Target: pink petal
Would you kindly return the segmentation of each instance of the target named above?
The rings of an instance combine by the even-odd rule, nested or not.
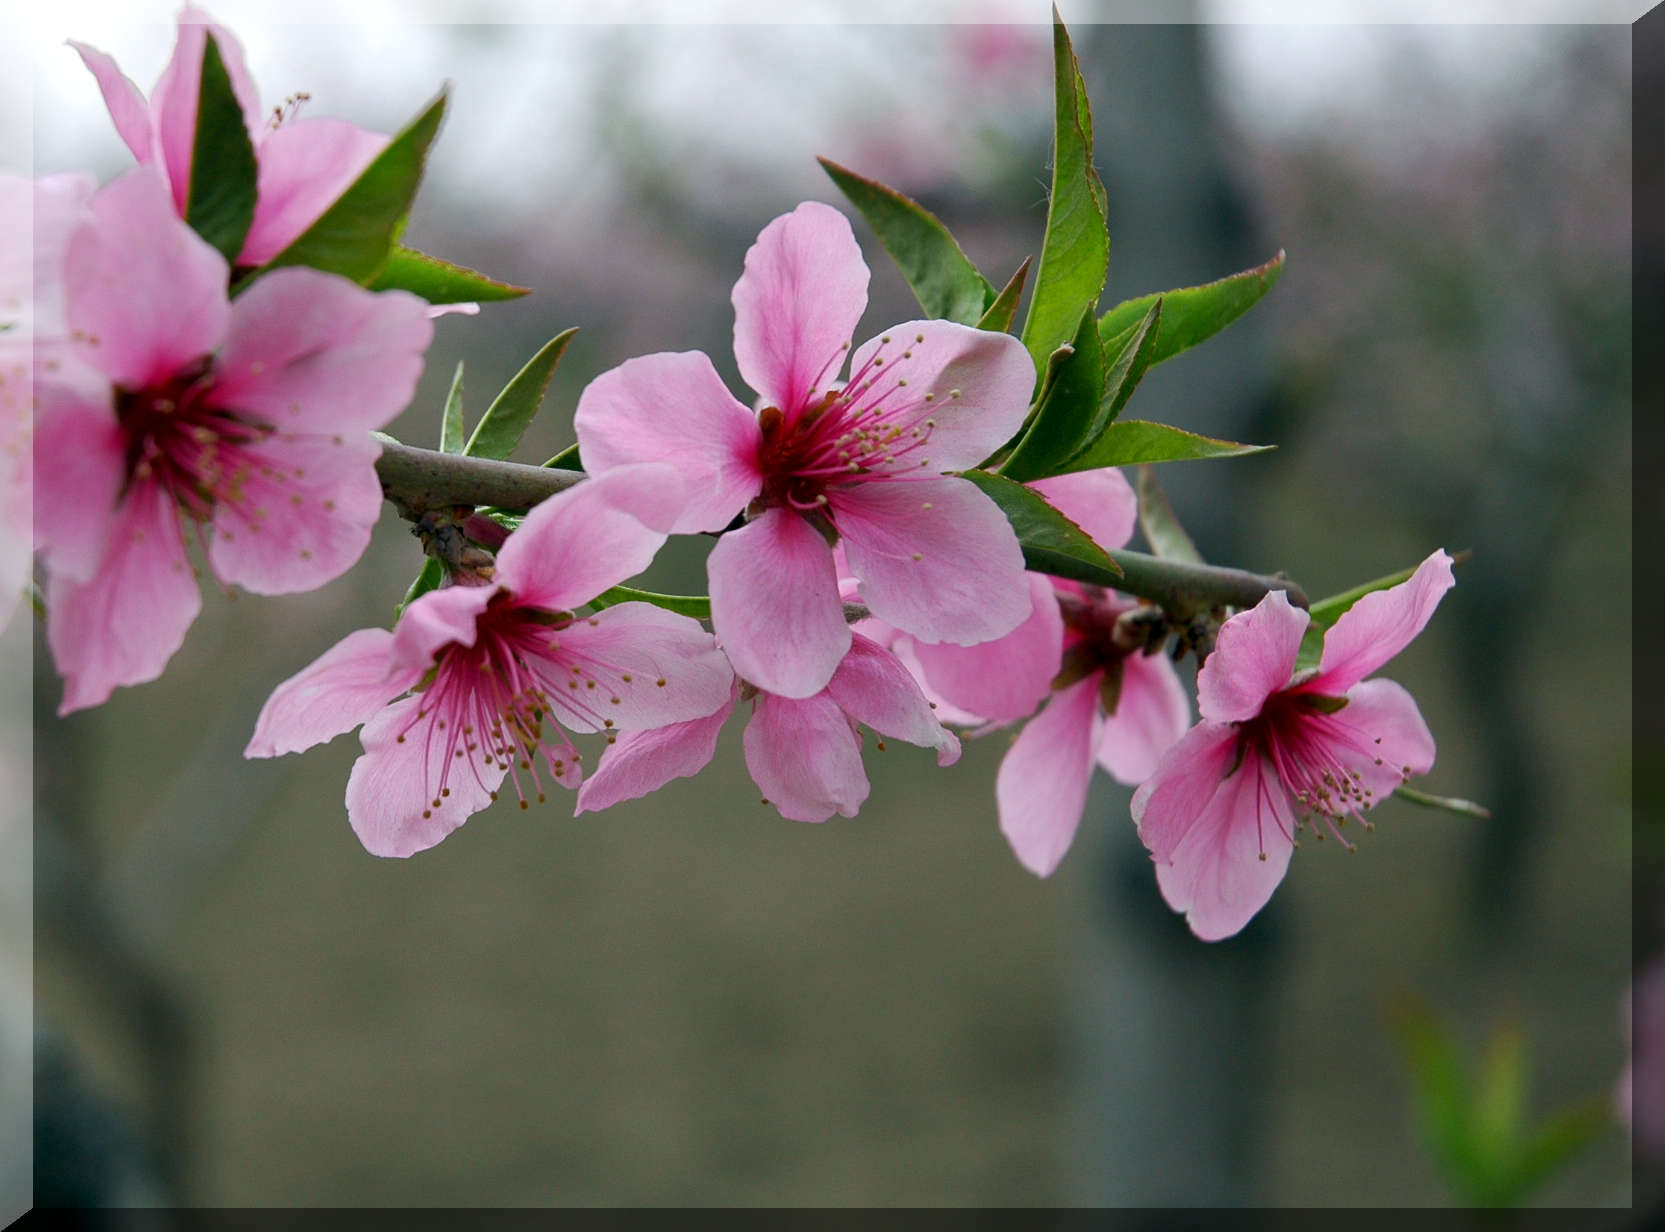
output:
[[[865,637],[853,634],[852,645],[823,694],[836,703],[849,718],[881,734],[938,751],[938,766],[952,765],[960,756],[960,741],[940,724],[928,701],[906,669],[893,655]]]
[[[551,690],[550,707],[563,727],[586,733],[610,728],[626,731],[658,727],[709,715],[722,706],[732,691],[734,678],[727,658],[696,620],[646,603],[630,602],[607,608],[549,633],[549,659],[555,676],[568,687]]]
[[[215,535],[208,552],[211,565],[220,580],[259,594],[285,594],[313,589],[347,571],[363,554],[380,511],[383,494],[374,467],[381,446],[366,433],[342,437],[275,437],[248,451],[258,462],[239,489],[239,500],[217,502],[213,517]]]
[[[825,822],[834,812],[853,818],[871,790],[860,757],[860,740],[837,704],[824,695],[795,700],[761,692],[743,737],[744,756],[751,778],[784,818],[806,822]]]
[[[36,545],[54,576],[66,581],[86,582],[100,567],[109,533],[118,515],[118,501],[126,476],[125,438],[109,405],[91,405],[42,383],[36,390],[43,403],[34,434],[34,536]]]
[[[340,277],[311,269],[283,268],[260,276],[233,304],[224,348],[216,365],[209,403],[260,419],[284,431],[340,435],[381,428],[408,405],[423,368],[423,355],[434,333],[425,302],[405,292],[372,293]]]
[[[928,424],[928,441],[907,462],[934,472],[966,469],[980,464],[1023,425],[1035,381],[1035,366],[1023,344],[1010,334],[978,330],[946,321],[915,321],[900,324],[858,347],[851,364],[850,387],[865,391],[859,402],[881,399],[889,421],[905,429]]]
[[[787,697],[809,697],[823,690],[851,645],[851,635],[843,614],[831,550],[819,533],[797,514],[775,507],[740,529],[723,535],[707,560],[713,626],[738,675],[760,688]]]
[[[274,258],[310,227],[347,190],[387,145],[389,138],[334,118],[290,119],[265,135],[258,149],[257,208],[236,264],[243,266],[260,266]]]
[[[228,271],[224,258],[179,219],[169,206],[164,186],[153,168],[141,166],[105,186],[89,203],[89,220],[70,237],[65,257],[66,316],[68,325],[83,335],[77,347],[87,362],[124,388],[137,389],[162,382],[212,352],[223,340],[231,313],[226,294]]]
[[[1308,613],[1289,604],[1285,591],[1271,591],[1252,609],[1235,614],[1220,626],[1215,648],[1197,674],[1198,707],[1204,719],[1214,722],[1240,722],[1257,716],[1267,699],[1290,682],[1302,637],[1310,620]]]
[[[383,857],[406,857],[433,846],[490,803],[506,772],[482,754],[472,759],[458,759],[447,780],[448,795],[434,808],[438,780],[437,764],[446,758],[446,740],[436,723],[446,715],[432,710],[419,720],[416,715],[423,702],[422,694],[396,702],[374,715],[364,726],[360,738],[365,752],[353,765],[346,789],[346,804],[350,823],[368,852]]]
[[[913,654],[934,696],[951,702],[957,711],[988,720],[1016,720],[1030,715],[1049,694],[1060,664],[1064,628],[1054,589],[1044,575],[1028,575],[1033,611],[1015,631],[994,640],[968,647],[945,643],[912,642]]]
[[[909,635],[899,633],[881,622],[869,618],[851,624],[852,634],[866,637],[889,650],[906,669],[933,708],[939,722],[967,727],[975,727],[984,722],[983,717],[960,708],[935,691],[918,659],[917,652],[918,643]]]
[[[1444,593],[1453,586],[1452,559],[1442,550],[1437,550],[1402,584],[1363,596],[1326,632],[1318,676],[1307,686],[1314,691],[1342,693],[1396,656],[1423,630]]]
[[[625,733],[603,751],[598,767],[578,791],[575,814],[606,809],[621,801],[643,797],[674,779],[694,776],[713,759],[721,728],[733,711],[736,690],[732,690],[728,701],[711,715],[657,728]]]
[[[1098,545],[1109,550],[1123,547],[1130,541],[1137,519],[1137,497],[1119,469],[1111,467],[1056,476],[1031,482],[1027,486],[1041,494],[1048,502],[1078,525]]]
[[[1213,941],[1234,935],[1265,905],[1286,873],[1292,851],[1295,820],[1287,793],[1258,754],[1251,753],[1236,772],[1225,780],[1172,855],[1171,862],[1157,862],[1157,880],[1165,899],[1174,910],[1184,912],[1192,931],[1202,940]]]
[[[988,641],[1012,632],[1031,615],[1033,605],[1020,547],[1009,523],[996,505],[967,479],[945,476],[906,482],[871,481],[829,492],[831,509],[852,569],[861,582],[861,593],[874,616],[925,641],[965,645]]]
[[[572,610],[647,568],[685,504],[685,490],[675,471],[661,464],[640,464],[594,476],[538,504],[498,553],[496,580],[514,594],[518,604],[554,611]]]
[[[69,45],[76,50],[85,65],[94,76],[118,133],[137,161],[142,163],[151,162],[154,156],[150,109],[140,89],[122,73],[112,57],[85,44],[70,39]]]
[[[201,605],[200,594],[185,553],[175,502],[155,481],[131,484],[110,524],[104,553],[95,576],[83,584],[55,574],[49,579],[47,636],[55,663],[66,684],[59,715],[104,702],[114,688],[157,679],[182,642]]]
[[[1107,716],[1097,754],[1100,765],[1117,781],[1129,786],[1137,786],[1153,773],[1163,754],[1184,736],[1191,722],[1189,698],[1173,665],[1165,654],[1136,655],[1124,660],[1122,681],[1115,714]]]
[[[243,754],[247,758],[263,758],[301,751],[327,741],[362,724],[421,679],[419,670],[391,671],[392,632],[374,627],[351,633],[307,667],[277,686],[262,707],[254,733]]]
[[[741,376],[759,396],[759,406],[773,405],[790,415],[804,403],[812,390],[823,391],[836,384],[850,340],[866,305],[869,273],[847,220],[840,212],[820,203],[808,202],[767,224],[745,256],[744,271],[731,293],[736,315],[734,349]]]
[[[592,475],[634,462],[665,462],[676,466],[687,484],[691,502],[671,529],[675,533],[722,530],[762,488],[757,453],[761,438],[755,416],[731,396],[703,352],[653,354],[628,361],[594,379],[581,394],[575,414],[575,426],[584,465]]]
[[[1100,673],[1094,673],[1058,693],[1041,713],[1027,723],[1000,765],[995,788],[1001,828],[1022,866],[1044,878],[1054,871],[1070,847],[1084,809],[1098,735],[1097,702]]]
[[[1409,776],[1427,774],[1435,764],[1435,742],[1413,697],[1395,681],[1380,678],[1362,682],[1348,691],[1348,705],[1333,714],[1315,716],[1307,722],[1328,736],[1327,754],[1345,769],[1359,776],[1358,784],[1372,793],[1370,799],[1379,804]]]
[[[474,645],[478,634],[478,618],[499,590],[492,587],[453,587],[426,592],[406,606],[399,620],[390,649],[390,672],[426,672],[446,646],[454,644],[469,647]]]
[[[1138,828],[1140,838],[1158,862],[1167,862],[1210,803],[1239,756],[1238,729],[1230,724],[1201,721],[1161,756],[1155,769],[1136,790],[1131,801],[1131,815]]]

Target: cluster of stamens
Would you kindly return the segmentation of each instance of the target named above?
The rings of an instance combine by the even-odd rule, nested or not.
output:
[[[562,652],[560,633],[582,619],[595,626],[595,619],[517,606],[506,592],[497,592],[477,619],[475,645],[450,644],[439,651],[435,668],[397,742],[426,733],[422,777],[433,793],[422,817],[429,818],[450,795],[452,773],[467,773],[494,801],[499,793],[486,785],[481,770],[493,768],[507,772],[523,809],[546,800],[544,770],[560,785],[575,786],[582,770],[582,756],[561,724],[562,719],[602,731],[609,745],[617,739],[617,727],[608,710],[623,703],[622,691],[633,686],[667,687],[663,675],[649,681],[587,656],[582,658]]]
[[[1374,788],[1366,783],[1360,765],[1383,766],[1382,738],[1360,727],[1347,716],[1347,698],[1294,690],[1281,691],[1268,700],[1260,715],[1242,725],[1240,739],[1244,755],[1263,757],[1296,804],[1297,824],[1303,824],[1319,841],[1331,836],[1350,852],[1357,848],[1341,831],[1351,818],[1367,832],[1375,828],[1364,814],[1380,801]],[[1409,780],[1413,769],[1407,765],[1396,769],[1401,782]]]
[[[928,413],[933,403],[960,398],[958,388],[944,392],[916,390],[902,373],[913,356],[911,345],[924,343],[924,335],[916,334],[912,343],[895,353],[895,343],[888,334],[841,388],[818,389],[819,382],[840,363],[848,343],[826,362],[802,405],[794,408],[765,407],[758,417],[762,435],[758,461],[766,479],[755,509],[785,506],[806,514],[826,513],[828,488],[871,479],[898,480],[931,466],[925,450],[937,421]]]

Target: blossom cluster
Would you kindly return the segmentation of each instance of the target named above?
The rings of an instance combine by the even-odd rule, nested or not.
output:
[[[1131,814],[1166,899],[1207,940],[1237,933],[1274,893],[1302,830],[1337,837],[1434,760],[1434,743],[1409,693],[1371,675],[1420,633],[1452,579],[1450,556],[1436,551],[1400,583],[1370,591],[1329,623],[1315,666],[1297,670],[1310,616],[1281,589],[1215,619],[1206,642],[1187,635],[1177,615],[1107,583],[1035,570],[1007,509],[966,473],[996,470],[1045,404],[1031,347],[996,323],[921,317],[857,340],[870,273],[845,215],[809,201],[763,227],[732,290],[734,360],[750,396],[736,397],[700,351],[634,357],[591,380],[573,416],[586,477],[510,520],[465,511],[495,529],[405,605],[395,628],[357,630],[272,691],[254,725],[248,757],[295,753],[359,727],[362,750],[345,787],[347,819],[370,853],[405,857],[433,846],[508,790],[525,809],[567,788],[578,812],[603,809],[702,770],[736,708],[747,710],[742,750],[753,781],[783,817],[810,823],[855,814],[868,796],[862,729],[959,759],[961,734],[1017,729],[996,780],[998,824],[1024,868],[1047,877],[1073,844],[1095,765],[1135,791]],[[102,52],[76,45],[138,165],[102,188],[77,176],[4,182],[0,208],[36,219],[31,260],[7,263],[8,290],[33,280],[27,319],[0,336],[0,361],[31,370],[33,424],[7,404],[6,437],[33,434],[34,467],[7,489],[32,491],[48,636],[69,713],[161,674],[202,605],[191,544],[219,583],[269,595],[317,588],[359,560],[383,500],[376,435],[411,401],[442,302],[301,258],[367,169],[401,142],[335,120],[263,115],[234,37],[188,8],[171,63],[147,99]],[[1133,539],[1140,503],[1117,466],[1073,465],[1027,479],[1025,496],[1103,561]],[[198,169],[216,74],[224,75],[250,158],[251,208],[229,231],[205,227]],[[716,535],[708,560],[709,619],[617,588],[644,570],[671,536]],[[1198,650],[1197,721],[1169,644]]]

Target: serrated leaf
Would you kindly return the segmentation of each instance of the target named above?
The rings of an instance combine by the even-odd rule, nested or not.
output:
[[[395,624],[410,603],[424,594],[436,589],[441,585],[444,576],[442,563],[436,558],[430,557],[425,560],[422,568],[407,590],[406,594],[395,609]]]
[[[575,327],[562,332],[543,346],[499,394],[477,424],[464,452],[473,456],[504,460],[512,453],[538,410],[561,356],[577,331]]]
[[[902,193],[851,171],[825,158],[817,160],[850,202],[860,212],[895,263],[928,316],[974,326],[995,301],[997,293],[966,255],[939,219]]]
[[[406,290],[433,304],[504,301],[528,294],[530,289],[497,280],[469,268],[402,246],[395,246],[388,255],[387,262],[367,286],[373,291]]]
[[[1164,303],[1164,321],[1156,337],[1149,362],[1152,367],[1220,332],[1258,302],[1279,281],[1286,257],[1282,250],[1267,263],[1207,284],[1151,294],[1117,304],[1100,318],[1099,327],[1106,354],[1114,354],[1125,338],[1129,338],[1153,302],[1160,298]]]
[[[1121,570],[1107,553],[1075,523],[1031,489],[1004,476],[973,469],[962,473],[996,503],[1015,531],[1029,569],[1104,586],[1115,586],[1121,577]]]
[[[1203,565],[1203,558],[1176,515],[1152,468],[1146,464],[1138,468],[1135,481],[1139,522],[1146,541],[1154,555],[1160,558]]]
[[[1418,806],[1432,808],[1478,819],[1489,819],[1492,815],[1489,809],[1475,802],[1462,798],[1434,795],[1401,785],[1393,791],[1396,797]]]
[[[407,127],[400,131],[337,200],[319,218],[262,269],[302,265],[345,276],[362,284],[370,284],[385,266],[421,180],[428,150],[439,127],[447,101],[443,90]]]
[[[1096,416],[1101,399],[1105,374],[1092,308],[1082,314],[1075,337],[1067,352],[1054,356],[1048,367],[1047,378],[1036,410],[1022,436],[1000,470],[1006,477],[1023,482],[1059,473],[1066,459],[1079,450]]]
[[[617,586],[606,591],[590,603],[598,609],[625,602],[640,601],[700,620],[710,620],[710,600],[708,596],[692,596],[670,595],[640,590],[625,586]]]
[[[1272,446],[1253,445],[1210,438],[1161,424],[1139,420],[1127,420],[1109,424],[1093,443],[1071,458],[1062,466],[1060,474],[1104,467],[1249,455],[1270,450]]]
[[[466,430],[463,401],[464,362],[459,361],[444,405],[439,446],[440,451],[454,454],[463,452]]]
[[[562,450],[541,465],[545,468],[550,468],[577,471],[581,471],[583,467],[579,451],[579,445],[575,443]]]
[[[1027,257],[976,324],[976,328],[999,332],[1010,332],[1016,313],[1032,258]]]
[[[1075,335],[1082,312],[1096,307],[1108,269],[1109,245],[1103,187],[1093,166],[1091,117],[1084,85],[1068,34],[1054,7],[1055,124],[1052,179],[1047,224],[1034,292],[1021,338],[1042,373],[1051,354]]]
[[[189,184],[186,196],[185,220],[198,234],[234,264],[254,218],[257,196],[258,167],[255,151],[214,34],[207,33],[203,53]]]
[[[1105,377],[1099,414],[1087,438],[1089,446],[1102,431],[1117,418],[1147,370],[1159,328],[1164,303],[1159,297],[1152,304],[1132,335],[1119,352],[1103,351],[1104,356],[1114,355]]]

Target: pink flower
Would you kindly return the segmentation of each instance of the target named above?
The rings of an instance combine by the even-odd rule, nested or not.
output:
[[[762,408],[755,415],[730,395],[703,353],[656,354],[629,361],[592,381],[580,398],[575,421],[585,467],[596,472],[643,460],[675,463],[694,494],[674,531],[720,531],[743,511],[750,520],[720,538],[708,562],[714,628],[740,674],[768,692],[802,700],[823,691],[851,645],[830,544],[839,539],[876,617],[933,642],[977,643],[1012,631],[1031,611],[1019,543],[1000,511],[972,482],[943,472],[975,466],[1015,432],[1024,418],[1034,379],[1033,364],[1017,339],[939,320],[900,324],[854,351],[848,378],[839,378],[855,327],[865,308],[868,273],[846,219],[828,206],[807,202],[764,227],[734,288],[736,360]]]
[[[1623,1122],[1631,1128],[1634,1152],[1654,1160],[1665,1158],[1665,961],[1656,957],[1638,974],[1624,1009],[1632,1053],[1615,1091],[1615,1109]]]
[[[49,645],[66,685],[60,713],[104,702],[113,688],[156,678],[181,642],[201,603],[186,552],[184,526],[214,528],[206,560],[221,582],[266,595],[311,589],[342,573],[362,555],[382,501],[374,464],[380,450],[368,432],[385,424],[410,401],[432,331],[423,302],[405,293],[372,294],[342,278],[301,268],[273,271],[228,303],[226,261],[174,215],[157,172],[141,166],[99,191],[68,240],[61,269],[71,360],[59,374],[40,372],[37,384],[35,539],[48,569]]]
[[[189,194],[203,56],[209,32],[214,36],[257,156],[257,201],[254,218],[235,265],[262,266],[299,236],[351,185],[387,144],[388,138],[331,118],[295,118],[301,95],[288,108],[264,112],[237,39],[200,9],[188,6],[180,12],[174,53],[147,101],[110,56],[81,43],[71,42],[95,77],[118,133],[140,163],[158,166],[169,184],[175,210],[183,217]]]
[[[1278,590],[1221,625],[1215,648],[1197,675],[1200,721],[1171,749],[1134,796],[1131,813],[1155,862],[1162,895],[1203,940],[1216,940],[1236,933],[1266,903],[1286,872],[1301,821],[1317,835],[1335,834],[1350,816],[1370,828],[1363,814],[1414,774],[1425,774],[1434,763],[1435,744],[1410,693],[1391,680],[1363,679],[1399,653],[1423,629],[1443,594],[1454,584],[1450,556],[1436,550],[1404,584],[1363,596],[1327,633],[1317,669],[1291,677],[1309,617]]]
[[[1188,697],[1169,658],[1159,653],[1146,654],[1143,628],[1128,616],[1139,604],[1112,591],[1030,573],[1034,613],[1009,636],[967,648],[902,638],[896,645],[951,721],[1004,725],[1043,710],[1026,724],[1003,761],[995,783],[1000,825],[1020,863],[1039,876],[1050,876],[1068,851],[1081,820],[1095,763],[1124,785],[1136,785],[1152,772],[1162,754],[1183,735],[1191,719]],[[1110,468],[1039,480],[1030,485],[1105,548],[1121,547],[1130,539],[1136,518],[1136,498],[1120,471]]]
[[[786,819],[821,823],[834,813],[853,818],[871,789],[862,765],[859,723],[885,735],[937,750],[939,767],[953,764],[960,754],[959,740],[942,726],[905,667],[878,644],[857,633],[826,688],[809,698],[792,699],[738,684],[726,705],[706,718],[622,736],[604,752],[597,770],[578,792],[577,812],[598,811],[620,801],[646,795],[673,779],[694,775],[712,759],[719,731],[739,699],[753,702],[743,741],[745,760],[755,784]]]
[[[543,773],[564,787],[578,786],[582,761],[567,732],[610,734],[696,719],[718,710],[730,696],[733,672],[712,638],[694,620],[641,602],[622,603],[583,617],[573,613],[612,586],[647,567],[681,505],[682,488],[673,471],[643,465],[592,478],[539,504],[499,552],[493,585],[443,588],[423,595],[407,608],[396,630],[366,629],[353,633],[272,693],[244,755],[263,758],[303,750],[361,725],[364,754],[356,761],[345,792],[349,820],[368,852],[403,857],[433,846],[494,799],[506,774],[526,808],[528,792],[543,802]]]

